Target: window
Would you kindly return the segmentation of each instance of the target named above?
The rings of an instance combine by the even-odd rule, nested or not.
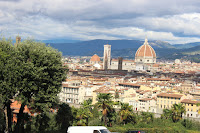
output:
[[[103,129],[99,131],[102,133],[110,133],[110,131],[106,129]],[[99,133],[99,132],[98,131],[98,133]]]
[[[193,104],[190,105],[193,106]]]
[[[93,133],[99,133],[99,131],[98,130],[94,130]]]

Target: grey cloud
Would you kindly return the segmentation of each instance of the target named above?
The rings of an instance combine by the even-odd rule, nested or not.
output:
[[[33,35],[36,37],[45,38],[70,36],[73,38],[78,38],[82,39],[87,38],[108,38],[142,38],[145,36],[145,32],[152,35],[150,36],[156,40],[156,35],[158,39],[178,40],[180,38],[173,35],[194,36],[200,35],[199,31],[200,23],[193,21],[196,18],[189,18],[188,15],[200,12],[200,1],[198,0],[157,0],[107,0],[66,0],[68,1],[60,0],[57,1],[53,0],[20,0],[12,2],[4,0],[5,1],[0,0],[0,22],[3,29],[8,28],[7,33],[11,34],[13,35],[19,31],[25,35]],[[184,13],[186,18],[182,18]],[[174,26],[174,22],[179,24]],[[162,33],[162,37],[158,35]],[[16,26],[19,28],[12,28]],[[190,40],[199,39],[194,38]]]

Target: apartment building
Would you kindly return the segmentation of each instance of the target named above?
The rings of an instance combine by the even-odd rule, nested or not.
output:
[[[147,98],[143,98],[141,99],[135,100],[131,100],[129,101],[129,105],[132,105],[133,106],[133,110],[136,111],[140,111],[149,112],[156,113],[157,106],[156,105],[156,101],[155,99]]]
[[[165,93],[161,93],[157,95],[157,109],[158,113],[162,113],[162,110],[165,109],[170,109],[173,104],[177,104],[181,102],[182,99],[181,98],[185,95],[177,94],[171,94]]]
[[[188,99],[184,99],[180,102],[185,106],[186,111],[186,115],[185,113],[184,117],[199,118],[200,118],[200,106],[197,105],[200,104],[200,101],[197,101]]]

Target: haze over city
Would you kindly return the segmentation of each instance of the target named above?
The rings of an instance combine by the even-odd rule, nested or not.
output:
[[[144,40],[145,36],[147,36],[149,40],[160,40],[169,42],[172,44],[176,44],[192,42],[200,42],[200,7],[200,0],[152,0],[154,1],[146,0],[92,0],[55,0],[57,1],[51,0],[0,0],[0,33],[7,38],[11,37],[13,40],[18,33],[24,38],[30,37],[39,40],[48,40],[63,39],[69,42],[72,40],[81,40],[106,39],[110,40],[121,39],[131,39]]]

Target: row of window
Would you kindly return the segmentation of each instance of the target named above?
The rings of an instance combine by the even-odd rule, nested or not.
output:
[[[71,88],[63,87],[63,92],[68,93],[78,93],[79,91],[79,89],[77,88]]]
[[[176,100],[175,102],[171,101],[171,105],[172,104],[176,104]],[[163,99],[164,103],[166,103],[166,100],[164,100]],[[170,101],[167,101],[168,103],[168,105]],[[156,101],[159,102],[159,100]],[[161,102],[162,103],[162,99]]]
[[[180,100],[180,98],[167,97],[159,96],[158,97],[158,98],[162,98],[171,99]]]

